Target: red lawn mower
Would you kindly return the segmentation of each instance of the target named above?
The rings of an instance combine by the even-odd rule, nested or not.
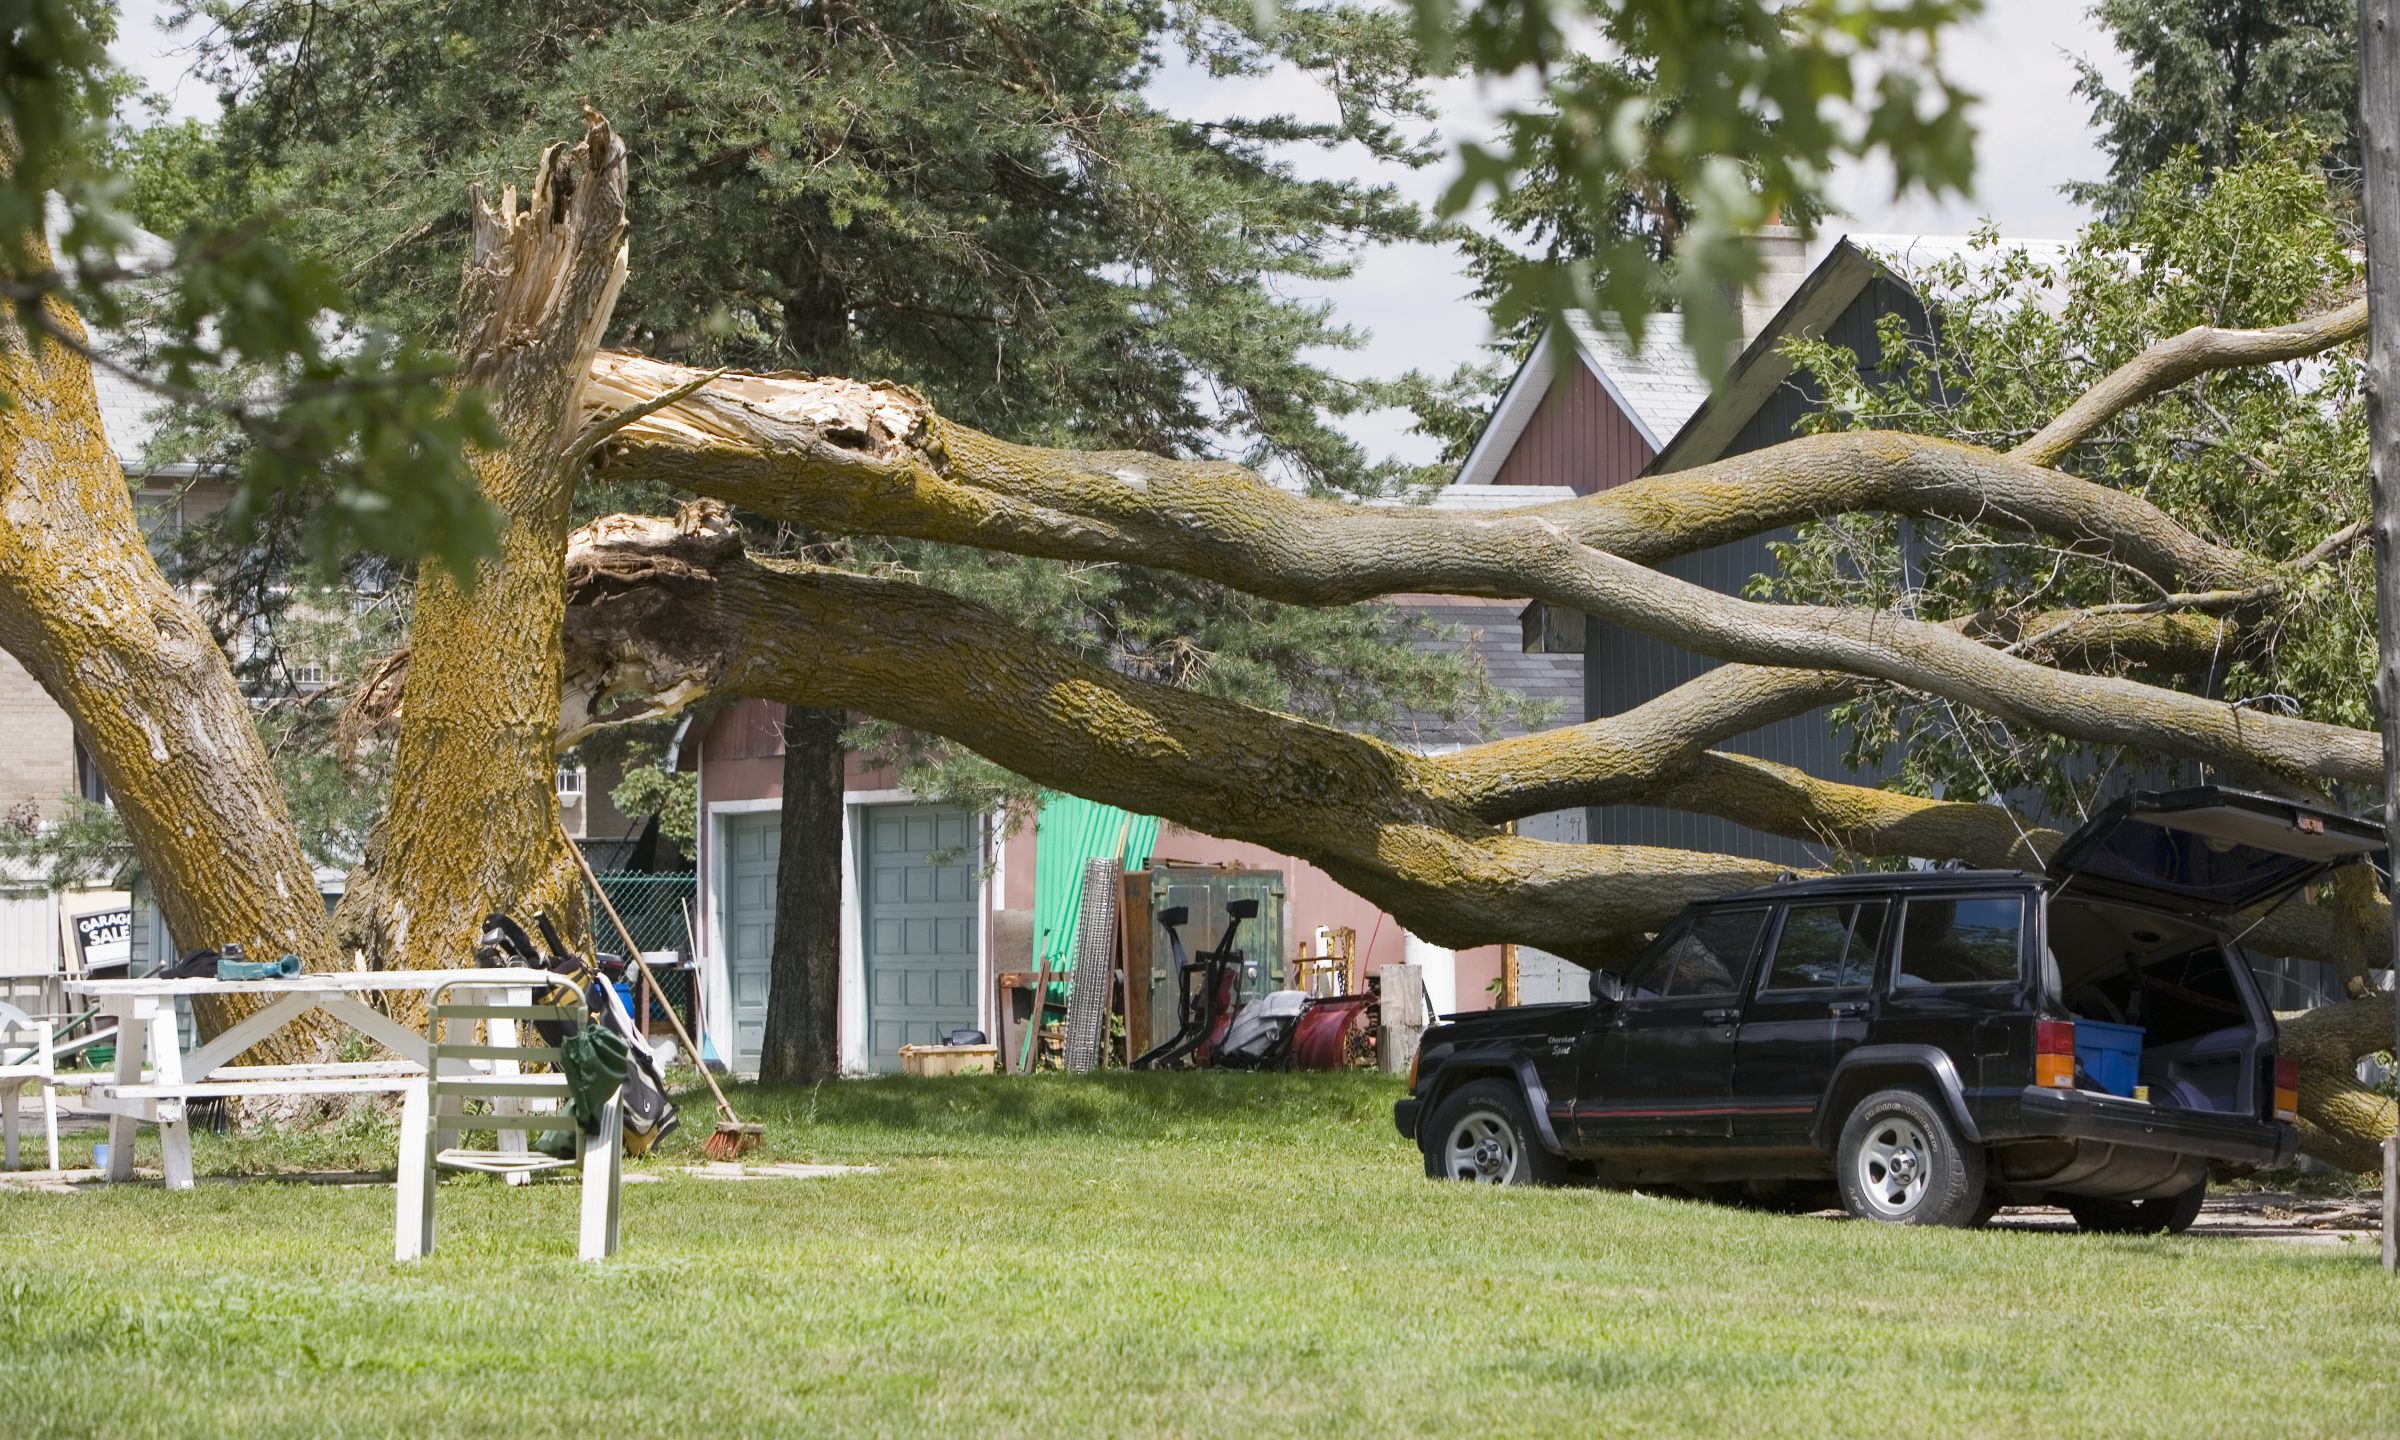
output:
[[[1364,992],[1332,997],[1312,997],[1299,990],[1275,990],[1244,1006],[1238,993],[1245,970],[1245,954],[1233,946],[1243,921],[1256,918],[1260,903],[1253,898],[1227,902],[1228,924],[1216,947],[1187,958],[1178,930],[1190,920],[1187,907],[1160,910],[1156,920],[1167,932],[1178,985],[1179,1028],[1176,1034],[1132,1062],[1135,1069],[1205,1068],[1337,1070],[1348,1062],[1348,1031],[1363,1018],[1370,996]]]

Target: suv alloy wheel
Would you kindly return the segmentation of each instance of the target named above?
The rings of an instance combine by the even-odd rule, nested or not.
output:
[[[1519,1086],[1507,1081],[1483,1078],[1462,1086],[1438,1104],[1421,1135],[1427,1177],[1498,1185],[1558,1185],[1566,1179],[1565,1163],[1543,1146],[1528,1117]]]
[[[1893,1088],[1871,1094],[1854,1109],[1843,1128],[1837,1154],[1837,1176],[1846,1210],[1856,1217],[1889,1223],[1964,1227],[1975,1223],[1985,1197],[1985,1169],[1982,1149],[1962,1143],[1951,1121],[1938,1104],[1916,1089]]]

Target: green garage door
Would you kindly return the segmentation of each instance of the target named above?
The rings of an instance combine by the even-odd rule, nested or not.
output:
[[[871,1069],[882,1073],[899,1069],[898,1049],[905,1044],[937,1044],[950,1030],[976,1025],[978,827],[966,811],[949,807],[899,804],[867,808],[860,844]]]
[[[755,1072],[760,1062],[774,933],[776,876],[779,854],[780,817],[777,811],[729,816],[725,833],[729,858],[726,873],[726,951],[734,1033],[733,1067],[745,1073]]]

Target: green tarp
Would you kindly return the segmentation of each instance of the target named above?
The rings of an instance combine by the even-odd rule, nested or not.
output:
[[[1036,966],[1046,957],[1049,967],[1063,976],[1050,986],[1050,999],[1061,999],[1068,992],[1063,973],[1072,971],[1086,860],[1114,854],[1127,870],[1145,861],[1155,841],[1159,824],[1156,817],[1135,816],[1116,807],[1050,792],[1044,798],[1036,823],[1036,889],[1033,923]]]

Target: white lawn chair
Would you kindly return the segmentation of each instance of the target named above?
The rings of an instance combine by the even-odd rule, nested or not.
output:
[[[0,1159],[11,1171],[19,1166],[19,1100],[24,1087],[40,1084],[47,1140],[48,1170],[59,1170],[56,1062],[53,1023],[35,1019],[12,1005],[0,1003]]]
[[[558,1109],[569,1096],[558,1050],[530,1028],[534,1021],[590,1024],[570,989],[561,1002],[500,1003],[471,996],[491,986],[458,981],[435,992],[428,1008],[429,1074],[406,1089],[400,1137],[395,1258],[404,1262],[433,1252],[436,1176],[441,1169],[477,1171],[516,1180],[555,1170],[578,1170],[581,1178],[579,1258],[596,1262],[617,1250],[622,1172],[621,1119],[618,1095],[609,1096],[591,1136]],[[436,1147],[435,1139],[473,1130],[535,1132],[563,1130],[573,1133],[573,1158],[561,1158],[530,1149],[477,1150]],[[520,1063],[547,1064],[547,1074],[518,1074]],[[489,1101],[492,1113],[467,1113],[474,1101]],[[478,1041],[479,1023],[490,1033]]]

